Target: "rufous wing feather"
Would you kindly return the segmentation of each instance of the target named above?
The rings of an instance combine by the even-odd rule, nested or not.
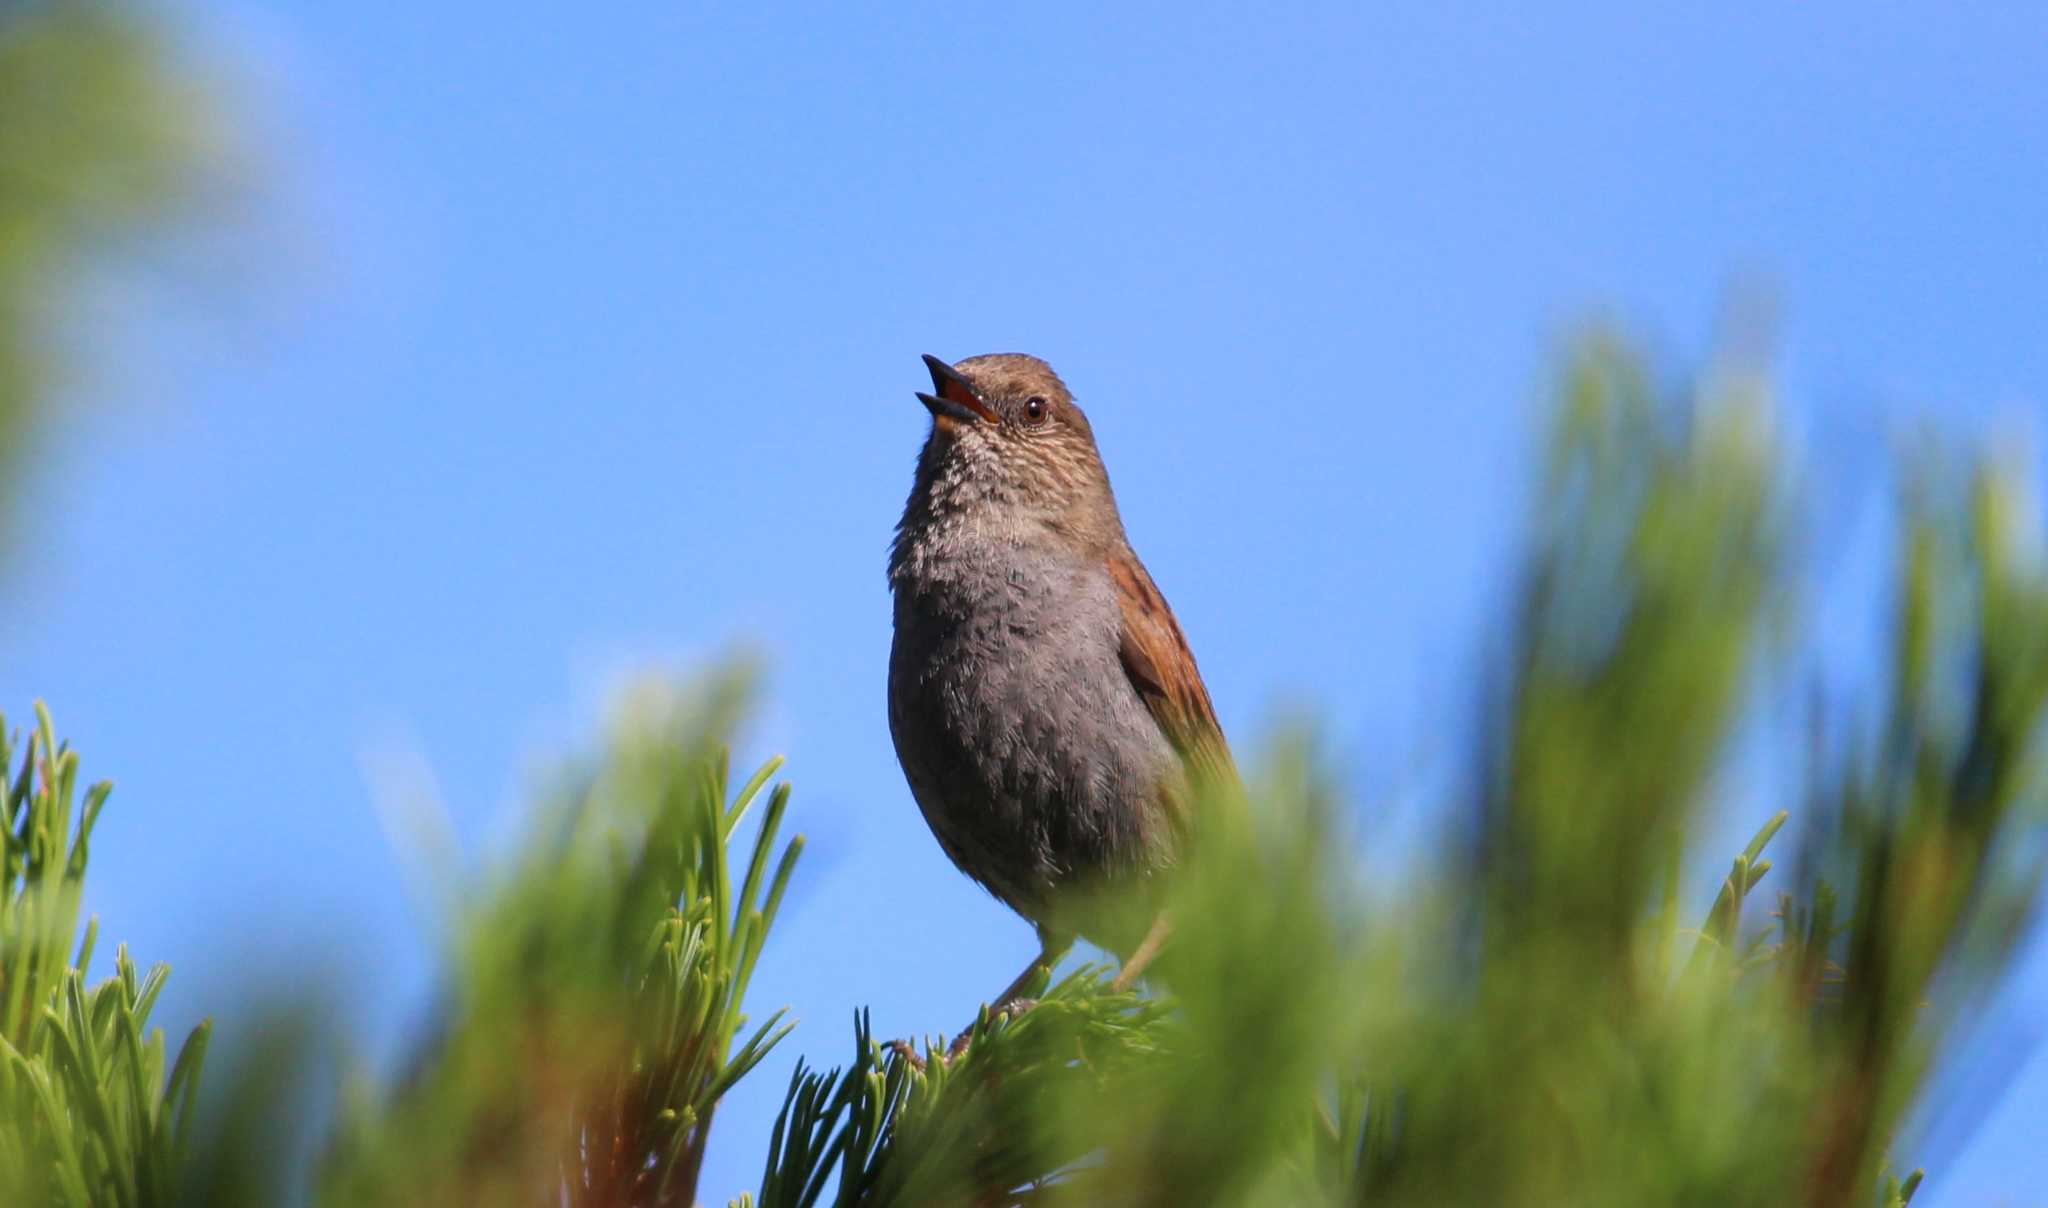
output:
[[[1120,605],[1122,624],[1120,658],[1127,675],[1166,737],[1189,763],[1205,775],[1232,775],[1234,768],[1212,704],[1190,648],[1173,613],[1143,565],[1126,547],[1109,556],[1107,564]]]

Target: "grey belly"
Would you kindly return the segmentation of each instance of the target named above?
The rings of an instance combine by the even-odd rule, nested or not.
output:
[[[976,630],[899,600],[890,674],[890,728],[910,786],[931,829],[954,863],[1022,915],[1047,924],[1051,901],[1063,890],[1145,875],[1172,858],[1158,791],[1177,766],[1174,754],[1128,681],[1109,642],[1086,642],[1078,634],[1041,631],[1022,636],[1006,627]]]

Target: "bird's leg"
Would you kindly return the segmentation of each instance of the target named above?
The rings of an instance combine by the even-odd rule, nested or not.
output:
[[[1162,912],[1155,920],[1140,944],[1123,962],[1110,986],[1112,992],[1121,993],[1131,988],[1157,956],[1170,936],[1172,929],[1167,915]]]
[[[991,1016],[998,1013],[1018,1014],[1033,1005],[1032,1001],[1021,998],[1025,988],[1031,984],[1042,968],[1049,971],[1072,947],[1073,937],[1054,933],[1040,925],[1038,932],[1040,951],[988,1007]],[[976,1019],[959,1033],[949,1050],[948,1057],[956,1056],[964,1050],[980,1017],[978,1012]]]
[[[1042,968],[1048,971],[1065,955],[1074,942],[1071,937],[1057,936],[1040,927],[1038,934],[1041,947],[1039,953],[990,1005],[991,1011],[1000,1010],[1018,1001],[1024,990],[1035,978]]]

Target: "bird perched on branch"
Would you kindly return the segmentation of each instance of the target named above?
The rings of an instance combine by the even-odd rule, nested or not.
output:
[[[889,559],[895,630],[889,669],[889,722],[899,761],[928,825],[953,863],[1037,927],[1042,952],[994,1002],[1002,1009],[1082,935],[1123,958],[1115,988],[1132,985],[1168,937],[1156,890],[1189,839],[1189,773],[1227,772],[1231,761],[1211,701],[1178,622],[1126,537],[1088,419],[1049,364],[1025,354],[994,354],[948,364],[926,355],[934,391],[916,394],[933,418]]]

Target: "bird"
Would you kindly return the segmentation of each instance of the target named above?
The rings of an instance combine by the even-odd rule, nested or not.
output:
[[[1000,352],[949,363],[926,354],[933,391],[915,393],[932,418],[887,562],[893,601],[893,636],[888,671],[888,714],[892,740],[909,788],[939,846],[957,867],[1036,928],[1040,952],[990,1005],[1010,1009],[1042,969],[1049,970],[1080,936],[1122,958],[1112,989],[1125,991],[1141,977],[1171,935],[1163,892],[1190,841],[1193,783],[1203,775],[1235,775],[1216,712],[1181,626],[1127,537],[1089,419],[1051,366],[1035,356]]]

